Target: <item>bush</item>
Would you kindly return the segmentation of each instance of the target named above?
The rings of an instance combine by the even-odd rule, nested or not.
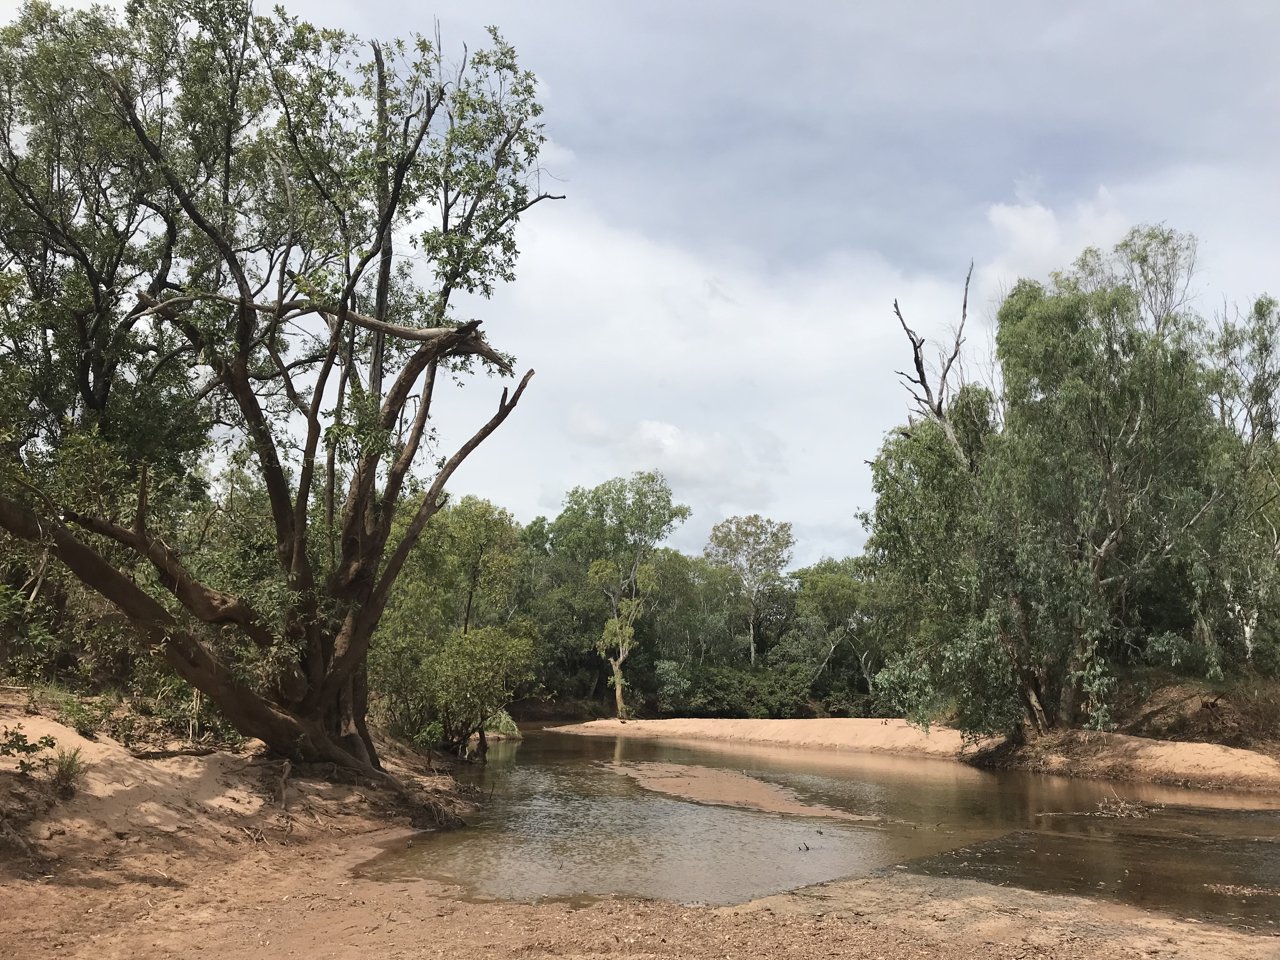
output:
[[[720,717],[773,718],[778,719],[792,718],[809,712],[810,672],[806,666],[793,665],[765,671],[755,672],[728,667],[705,668],[691,679],[686,711],[695,716]]]
[[[87,766],[78,747],[69,751],[59,748],[52,762],[52,783],[59,797],[67,800],[74,795],[84,779]]]
[[[669,660],[660,660],[655,663],[656,703],[658,712],[668,714],[680,713],[686,709],[692,684],[678,662]]]
[[[427,661],[427,674],[434,713],[444,729],[441,745],[458,750],[512,699],[517,688],[532,677],[533,641],[496,627],[481,627],[465,633],[455,631]]]
[[[468,632],[454,631],[437,644],[422,635],[386,635],[371,656],[372,684],[380,693],[377,709],[392,734],[409,739],[421,748],[444,748],[462,752],[471,736],[496,722],[517,689],[531,679],[534,650],[532,638],[502,627],[477,627]]]
[[[29,694],[29,707],[51,709],[59,722],[74,729],[82,737],[93,739],[102,728],[116,706],[105,698],[81,697],[70,691],[54,685],[33,686]]]
[[[20,723],[13,727],[0,727],[0,757],[14,756],[18,758],[18,772],[23,775],[29,775],[37,768],[44,769],[50,764],[50,758],[44,757],[36,759],[39,754],[56,746],[56,741],[50,736],[44,736],[35,741],[31,741],[23,730]]]
[[[501,709],[484,723],[485,734],[500,736],[509,739],[522,739],[522,735],[516,723],[506,709]]]

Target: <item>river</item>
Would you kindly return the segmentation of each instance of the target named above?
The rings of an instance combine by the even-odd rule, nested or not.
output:
[[[364,875],[389,879],[425,877],[458,885],[469,898],[529,900],[633,896],[694,904],[734,904],[835,879],[907,872],[1103,898],[1183,917],[1273,933],[1280,924],[1280,802],[1263,797],[979,770],[959,763],[860,754],[687,742],[580,737],[546,731],[492,746],[488,763],[466,773],[487,801],[466,830],[425,835],[363,867]],[[721,784],[716,803],[702,802],[644,787],[648,770],[664,774],[663,789],[681,792],[674,769]],[[751,808],[757,792],[791,799],[783,813]],[[762,784],[760,792],[738,788]]]

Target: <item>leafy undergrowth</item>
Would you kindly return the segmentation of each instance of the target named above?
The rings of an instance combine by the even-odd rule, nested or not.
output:
[[[26,687],[24,709],[27,713],[51,716],[86,738],[93,739],[102,733],[134,751],[171,749],[177,741],[191,747],[237,749],[243,744],[242,738],[222,720],[201,695],[186,688],[152,694],[111,692],[92,694],[55,684],[44,683]]]

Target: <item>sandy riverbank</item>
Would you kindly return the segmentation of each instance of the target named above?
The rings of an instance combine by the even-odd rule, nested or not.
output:
[[[900,755],[911,755],[947,759],[975,752],[975,746],[966,744],[960,732],[936,725],[927,732],[902,720],[833,718],[827,719],[764,720],[744,719],[680,719],[618,721],[612,718],[553,728],[556,732],[592,736],[656,739],[688,739]]]
[[[48,719],[0,714],[0,726],[20,719],[32,735],[48,731],[67,747],[80,746],[91,759],[90,776],[76,799],[54,806],[25,828],[39,860],[8,851],[0,859],[0,955],[35,960],[58,957],[128,960],[206,956],[233,960],[296,957],[362,960],[377,958],[683,958],[894,958],[898,960],[1040,957],[1061,960],[1149,957],[1260,960],[1280,956],[1280,940],[1076,898],[1051,896],[963,881],[894,875],[826,884],[734,908],[693,908],[658,902],[604,900],[588,904],[475,902],[439,882],[373,881],[357,867],[384,848],[420,841],[410,830],[386,828],[388,813],[371,791],[292,776],[279,791],[278,765],[245,754],[139,760],[109,740],[87,741]],[[18,781],[0,765],[0,789],[8,796]]]
[[[1016,750],[999,749],[993,740],[976,745],[966,743],[959,731],[936,725],[925,731],[902,720],[832,718],[826,719],[768,720],[715,719],[600,720],[554,728],[557,733],[589,736],[708,741],[723,744],[756,744],[780,747],[964,761],[1071,776],[1218,789],[1271,792],[1280,789],[1280,761],[1259,752],[1206,743],[1168,741],[1113,734],[1071,731],[1041,740]]]

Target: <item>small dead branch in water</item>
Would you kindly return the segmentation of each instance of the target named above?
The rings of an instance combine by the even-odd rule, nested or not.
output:
[[[1129,801],[1114,794],[1110,797],[1103,797],[1098,803],[1094,816],[1110,818],[1147,819],[1153,811],[1163,810],[1163,804],[1149,804],[1138,801]]]

